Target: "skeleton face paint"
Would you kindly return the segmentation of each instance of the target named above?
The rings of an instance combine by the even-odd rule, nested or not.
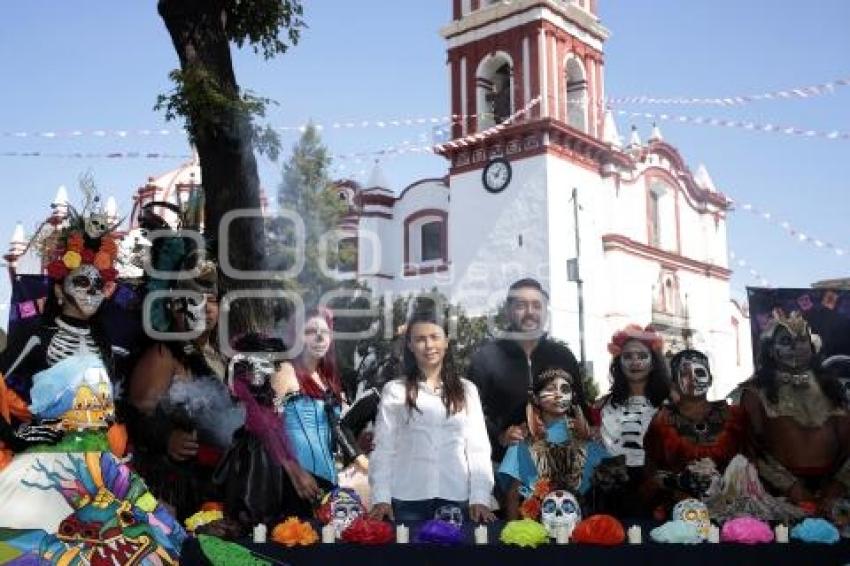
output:
[[[695,359],[693,360],[684,360],[680,367],[678,375],[676,377],[680,390],[683,395],[690,397],[702,397],[706,395],[712,383],[712,377],[707,367],[699,361]]]
[[[696,499],[690,498],[678,502],[673,509],[671,516],[672,520],[680,520],[692,524],[697,527],[698,532],[704,539],[708,538],[711,525],[709,513],[708,509],[704,503]]]
[[[538,398],[541,409],[544,413],[561,416],[567,413],[572,403],[573,394],[570,382],[562,377],[555,377],[538,393]]]
[[[330,347],[331,341],[331,332],[326,321],[321,317],[313,317],[306,321],[304,332],[304,346],[307,353],[315,359],[321,359],[326,354]]]
[[[784,326],[779,326],[774,334],[773,347],[773,354],[778,366],[782,369],[799,372],[810,368],[813,352],[810,335],[805,333],[795,336]]]
[[[652,367],[652,356],[648,347],[638,340],[630,340],[623,348],[620,357],[620,365],[626,378],[631,381],[641,381],[646,379]]]
[[[571,534],[576,525],[582,520],[581,509],[575,496],[568,491],[562,490],[558,490],[548,494],[542,501],[541,510],[541,520],[551,538],[555,538],[557,527],[565,527],[568,533]]]
[[[89,264],[83,264],[71,272],[65,279],[63,283],[63,292],[84,315],[89,317],[95,314],[104,300],[104,282],[97,268]]]
[[[206,329],[206,306],[207,300],[205,295],[199,294],[200,295],[186,297],[186,309],[185,313],[187,330],[191,332],[202,331]]]
[[[438,508],[435,512],[435,519],[447,522],[459,528],[461,528],[463,524],[463,514],[461,509],[454,505],[445,505]]]

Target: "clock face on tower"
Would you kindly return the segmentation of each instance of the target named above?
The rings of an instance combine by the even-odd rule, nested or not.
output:
[[[511,181],[512,171],[510,163],[505,158],[493,158],[486,166],[483,171],[482,178],[484,188],[488,191],[494,193],[498,193],[504,190]]]

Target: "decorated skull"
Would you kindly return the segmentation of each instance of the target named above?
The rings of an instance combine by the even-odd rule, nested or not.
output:
[[[447,522],[459,528],[461,528],[463,524],[463,512],[457,505],[443,505],[436,509],[434,517],[435,519]]]
[[[344,530],[358,517],[365,514],[365,509],[358,495],[354,490],[347,488],[334,488],[323,498],[320,506],[316,513],[318,519],[324,524],[333,524],[334,526],[337,538],[339,538]]]
[[[201,331],[205,330],[206,324],[206,305],[207,301],[206,296],[202,294],[190,296],[186,298],[186,322],[189,331]]]
[[[104,235],[110,229],[108,214],[104,211],[98,210],[87,216],[85,220],[85,232],[90,238],[95,239]]]
[[[550,537],[555,538],[557,528],[564,526],[569,534],[581,520],[581,509],[577,500],[573,494],[565,490],[557,490],[549,493],[543,500],[541,507],[541,520],[547,531]]]
[[[698,532],[704,539],[708,538],[711,525],[709,512],[707,506],[698,499],[690,498],[678,502],[673,509],[671,518],[674,520],[680,520],[692,524],[697,527]]]
[[[65,279],[63,283],[64,294],[87,316],[91,316],[95,314],[104,300],[104,281],[96,267],[90,264],[82,264],[71,272]]]

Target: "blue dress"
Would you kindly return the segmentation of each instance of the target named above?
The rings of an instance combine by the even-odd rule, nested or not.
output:
[[[288,397],[284,403],[283,418],[286,434],[300,466],[314,475],[322,478],[335,485],[337,484],[337,476],[334,461],[331,427],[328,417],[328,407],[325,400],[313,398],[301,393],[297,393]],[[339,406],[334,406],[330,409],[338,416],[340,411]]]
[[[534,486],[540,476],[537,460],[533,454],[532,443],[529,439],[508,447],[497,474],[497,480],[502,488],[507,492],[513,480],[518,480],[520,484],[520,493],[524,498],[533,492]],[[600,442],[594,441],[578,441],[573,444],[582,456],[573,460],[582,469],[570,470],[576,478],[580,478],[577,491],[581,494],[586,493],[590,487],[593,473],[601,461],[609,456],[608,452]],[[546,430],[546,445],[561,447],[567,447],[572,441],[571,433],[565,419],[560,419],[548,424]],[[575,486],[559,486],[572,491],[576,491]]]

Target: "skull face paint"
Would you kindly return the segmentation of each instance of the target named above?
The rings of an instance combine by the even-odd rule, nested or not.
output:
[[[550,493],[543,499],[541,507],[541,520],[551,538],[555,538],[557,528],[561,527],[565,527],[568,534],[571,534],[576,525],[582,520],[581,509],[577,500],[573,494],[565,490],[557,490]]]
[[[647,378],[652,367],[652,355],[650,349],[644,344],[638,340],[631,340],[623,347],[619,362],[625,376],[630,381],[642,381]]]
[[[697,527],[697,531],[704,540],[708,538],[711,525],[709,511],[704,503],[696,499],[690,498],[678,502],[673,509],[670,519],[683,521]]]
[[[191,332],[202,331],[206,329],[206,309],[207,299],[205,295],[201,294],[186,297],[186,307],[185,314],[187,330]]]
[[[83,264],[72,271],[65,279],[63,283],[63,293],[80,311],[83,315],[90,317],[94,315],[100,307],[105,297],[104,292],[105,283],[98,269],[89,264]]]
[[[325,319],[319,316],[314,316],[306,321],[304,331],[304,347],[306,352],[315,359],[319,359],[323,358],[330,348],[332,333]]]
[[[772,349],[772,353],[777,364],[782,369],[793,371],[802,371],[810,368],[813,352],[811,338],[808,333],[802,333],[795,336],[788,328],[780,325],[776,330],[774,336]]]
[[[573,395],[571,384],[567,379],[559,376],[554,378],[547,384],[543,388],[538,395],[538,400],[541,410],[546,414],[556,415],[560,416],[567,413],[572,403]]]
[[[452,505],[445,505],[436,509],[434,517],[435,519],[447,522],[459,528],[461,528],[463,524],[463,515],[462,511],[458,506]]]
[[[703,353],[695,350],[683,350],[671,360],[671,371],[681,394],[687,397],[696,398],[705,397],[713,381],[707,358]]]

